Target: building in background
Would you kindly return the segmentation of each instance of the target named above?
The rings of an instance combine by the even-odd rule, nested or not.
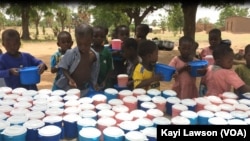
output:
[[[250,33],[250,18],[243,17],[237,16],[232,16],[234,17],[230,17],[226,19],[225,24],[225,31],[233,33]]]

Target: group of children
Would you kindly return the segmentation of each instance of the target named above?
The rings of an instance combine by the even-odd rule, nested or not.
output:
[[[183,36],[179,40],[179,45],[178,49],[181,55],[175,57],[170,61],[169,65],[176,68],[176,74],[174,74],[175,81],[173,85],[172,89],[176,91],[179,98],[194,98],[200,96],[204,96],[214,95],[219,96],[225,92],[229,92],[232,91],[239,95],[250,91],[249,75],[250,73],[250,55],[250,45],[246,45],[244,57],[246,61],[246,64],[241,64],[236,66],[235,70],[233,70],[234,60],[234,53],[229,40],[222,40],[221,33],[220,29],[212,29],[208,35],[209,46],[202,49],[202,50],[197,56],[192,52],[196,52],[197,44],[192,38]],[[188,64],[190,61],[206,59],[207,55],[213,58],[210,58],[208,67],[197,71],[202,75],[199,87],[197,87],[197,78],[190,75],[191,68]]]
[[[155,65],[158,60],[158,48],[154,42],[146,38],[149,31],[149,26],[145,24],[141,24],[136,27],[135,38],[130,38],[130,30],[128,26],[123,25],[117,26],[112,35],[112,39],[120,39],[122,42],[122,49],[118,51],[112,49],[111,45],[107,47],[104,46],[107,38],[107,29],[101,26],[91,26],[87,24],[80,24],[75,29],[76,47],[72,48],[73,42],[72,36],[69,32],[65,31],[60,32],[57,37],[57,41],[58,51],[53,54],[50,61],[51,73],[55,73],[55,79],[52,86],[52,90],[60,89],[65,90],[72,88],[78,88],[81,92],[81,97],[87,96],[89,90],[102,91],[107,88],[114,87],[117,83],[117,74],[127,74],[129,78],[127,89],[143,88],[146,90],[154,88],[160,90],[160,83],[163,79],[162,74],[154,74]],[[230,43],[222,41],[220,29],[212,29],[208,35],[209,46],[204,48],[197,56],[195,52],[199,45],[190,37],[184,36],[179,39],[179,44],[178,48],[180,55],[173,57],[168,64],[176,69],[176,73],[173,75],[174,81],[172,88],[176,92],[178,97],[182,99],[187,98],[194,98],[200,95],[218,95],[233,89],[235,93],[240,94],[250,91],[250,45],[246,45],[244,57],[246,61],[246,65],[241,64],[234,70],[232,69],[234,56],[233,50]],[[6,86],[13,88],[20,87],[37,90],[37,85],[25,85],[21,84],[19,76],[19,69],[23,67],[32,66],[38,66],[40,75],[48,68],[43,61],[36,58],[28,53],[20,52],[19,49],[21,45],[20,36],[16,30],[8,29],[2,33],[2,44],[7,52],[0,55],[0,77],[5,79]],[[188,63],[195,60],[205,59],[207,55],[213,56],[211,64],[206,68],[199,70],[199,73],[203,74],[200,83],[200,87],[197,87],[197,78],[190,75],[191,68]]]

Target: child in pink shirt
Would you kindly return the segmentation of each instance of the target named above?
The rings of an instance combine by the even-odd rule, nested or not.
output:
[[[195,60],[194,49],[195,51],[194,41],[192,38],[185,36],[184,36],[179,39],[179,47],[178,47],[180,54],[180,56],[176,56],[170,61],[169,66],[175,67],[177,72],[175,75],[175,81],[172,87],[173,90],[177,92],[177,96],[182,99],[187,98],[194,98],[198,96],[198,90],[196,84],[196,77],[192,77],[190,74],[190,67],[188,64],[188,62]]]
[[[234,55],[232,48],[230,48],[230,44],[222,43],[221,43],[214,49],[213,54],[213,55],[215,62],[215,64],[208,67],[206,74],[201,80],[201,84],[205,86],[206,90],[206,96],[213,95],[214,95],[218,96],[224,92],[227,92],[232,91],[232,87],[233,88],[241,93],[250,92],[250,86],[246,85],[244,81],[240,78],[234,70],[232,70]]]
[[[216,46],[217,45],[221,42],[222,38],[221,40],[221,32],[220,30],[215,28],[215,29],[210,30],[209,33],[208,37],[209,45],[208,47],[203,48],[201,52],[200,53],[200,57],[201,59],[205,59],[208,60],[208,61],[210,65],[214,63],[214,60],[212,56],[213,51]]]

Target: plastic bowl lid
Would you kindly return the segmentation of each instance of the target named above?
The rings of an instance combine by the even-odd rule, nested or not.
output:
[[[80,90],[76,88],[73,88],[66,91],[67,96],[68,95],[73,95],[80,94]]]
[[[116,89],[112,88],[108,88],[104,90],[104,93],[113,94],[113,95],[118,94],[118,91]]]
[[[208,121],[210,124],[215,125],[227,125],[228,124],[227,120],[223,119],[225,118],[219,117],[211,117],[213,118],[209,118]]]
[[[62,96],[66,94],[66,91],[62,90],[55,90],[51,92],[51,95],[54,96],[54,95],[58,96]]]
[[[50,136],[54,136],[57,135],[61,133],[61,128],[57,127],[59,126],[52,125],[48,125],[46,126],[45,126],[38,130],[38,134],[42,136],[48,136],[46,137]]]
[[[162,117],[157,117],[153,118],[153,122],[158,125],[170,125],[171,123],[171,121],[166,117],[160,116]]]
[[[161,91],[157,89],[149,89],[148,91],[147,89],[147,94],[155,96],[161,95]]]
[[[80,136],[87,138],[95,138],[100,137],[101,133],[102,132],[98,129],[94,127],[85,127],[87,128],[82,128],[79,132]]]
[[[3,134],[9,136],[16,136],[21,135],[26,133],[27,131],[26,127],[21,126],[17,125],[13,125],[15,126],[9,126],[4,129],[2,133]]]
[[[42,120],[34,119],[30,120],[29,120],[24,123],[23,126],[27,128],[28,129],[35,129],[43,127],[45,124]]]
[[[91,126],[95,127],[97,123],[97,121],[92,118],[82,118],[77,121],[77,125],[86,126],[84,127]]]
[[[188,118],[197,118],[198,116],[198,114],[197,113],[193,111],[187,110],[188,111],[183,111],[179,114],[182,116]]]
[[[113,126],[111,126],[106,128],[103,130],[103,132],[104,134],[111,137],[119,137],[124,136],[125,133],[124,132],[121,128]]]
[[[165,90],[162,92],[164,95],[173,96],[177,96],[177,93],[173,90]]]

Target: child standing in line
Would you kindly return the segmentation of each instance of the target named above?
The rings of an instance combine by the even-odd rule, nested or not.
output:
[[[213,56],[215,60],[215,64],[208,67],[206,75],[203,78],[201,82],[205,87],[207,90],[205,96],[214,95],[218,96],[224,92],[232,91],[232,87],[239,93],[241,94],[250,91],[250,86],[245,83],[232,68],[233,64],[234,54],[233,50],[230,46],[230,45],[225,43],[221,43],[215,48],[213,52]]]
[[[139,41],[143,40],[147,40],[147,36],[150,30],[149,26],[146,24],[141,24],[136,27],[136,31],[135,35],[136,33],[135,37],[136,35],[136,40]]]
[[[160,81],[163,80],[163,76],[159,74],[155,74],[154,72],[154,68],[156,63],[158,60],[158,48],[154,42],[149,40],[144,40],[140,42],[138,46],[138,54],[141,58],[142,59],[140,63],[137,64],[133,73],[134,87],[135,88],[142,88],[146,90],[154,88],[155,89],[159,89],[160,91]]]
[[[117,83],[117,75],[126,73],[126,69],[124,64],[125,60],[126,59],[122,56],[122,52],[121,50],[119,51],[112,51],[112,56],[113,60],[114,70],[112,71],[111,78],[112,86],[116,85]],[[128,38],[129,38],[130,32],[129,27],[125,25],[121,25],[117,27],[116,27],[114,35],[114,37],[112,38],[119,39],[123,42]]]
[[[19,51],[21,44],[20,34],[15,30],[13,29],[6,29],[2,34],[2,44],[6,50],[6,53],[2,54],[0,58],[0,77],[5,79],[6,86],[10,87],[13,89],[20,87],[22,87],[29,90],[38,90],[37,86],[36,84],[32,85],[25,85],[21,84],[19,72],[19,69],[23,67],[37,66],[39,70],[40,75],[41,74],[46,70],[47,70],[47,66],[40,60],[28,53],[22,52]]]
[[[84,24],[79,24],[75,29],[75,35],[77,47],[71,49],[66,52],[59,63],[58,67],[63,70],[63,75],[57,80],[56,84],[59,88],[64,90],[68,90],[71,88],[75,88],[79,89],[81,93],[81,97],[85,97],[86,96],[88,92],[90,87],[96,88],[97,80],[97,78],[99,71],[100,66],[99,61],[99,55],[95,50],[91,48],[91,44],[93,39],[93,29],[90,25]]]
[[[51,57],[50,61],[51,69],[51,73],[56,73],[56,78],[55,76],[54,82],[52,87],[52,91],[56,90],[58,89],[56,85],[55,86],[55,82],[59,79],[60,75],[62,75],[62,71],[58,69],[58,64],[61,59],[65,53],[69,48],[70,50],[73,44],[72,38],[70,33],[66,31],[63,31],[59,33],[57,37],[57,46],[59,47],[58,51],[54,53]]]
[[[137,52],[137,45],[138,47],[137,41],[133,38],[130,38],[126,39],[123,43],[122,47],[123,57],[127,60],[125,61],[126,71],[127,75],[128,73],[129,80],[128,84],[128,88],[132,90],[133,88],[133,80],[132,78],[134,70],[136,66],[140,61],[140,59]]]
[[[99,53],[100,61],[100,71],[98,77],[97,83],[100,90],[103,90],[107,88],[113,87],[111,84],[110,79],[108,79],[110,76],[113,69],[113,64],[112,55],[110,51],[106,48],[104,47],[103,42],[105,41],[105,37],[106,37],[104,28],[100,26],[95,26],[93,29],[93,43],[92,47],[95,51]]]
[[[198,96],[198,89],[196,85],[196,77],[192,77],[190,74],[190,67],[187,63],[197,59],[193,58],[195,57],[194,52],[194,40],[190,37],[184,36],[179,39],[179,45],[178,49],[181,55],[173,57],[169,64],[169,66],[176,68],[175,81],[172,87],[173,90],[176,91],[178,97],[182,99],[189,98],[194,98]]]
[[[215,29],[210,30],[209,33],[208,37],[209,45],[208,47],[203,48],[199,55],[201,59],[206,59],[204,58],[209,56],[208,55],[210,55],[210,57],[212,57],[213,50],[215,49],[216,45],[220,44],[221,40],[222,40],[221,36],[221,32],[220,30],[215,28]],[[213,64],[214,63],[214,59],[213,58],[208,58],[212,61],[208,61],[210,62],[209,65]]]
[[[246,62],[246,64],[240,64],[236,66],[235,71],[244,82],[248,85],[250,85],[250,44],[249,44],[245,47],[244,52],[245,50],[244,57],[244,58]]]

